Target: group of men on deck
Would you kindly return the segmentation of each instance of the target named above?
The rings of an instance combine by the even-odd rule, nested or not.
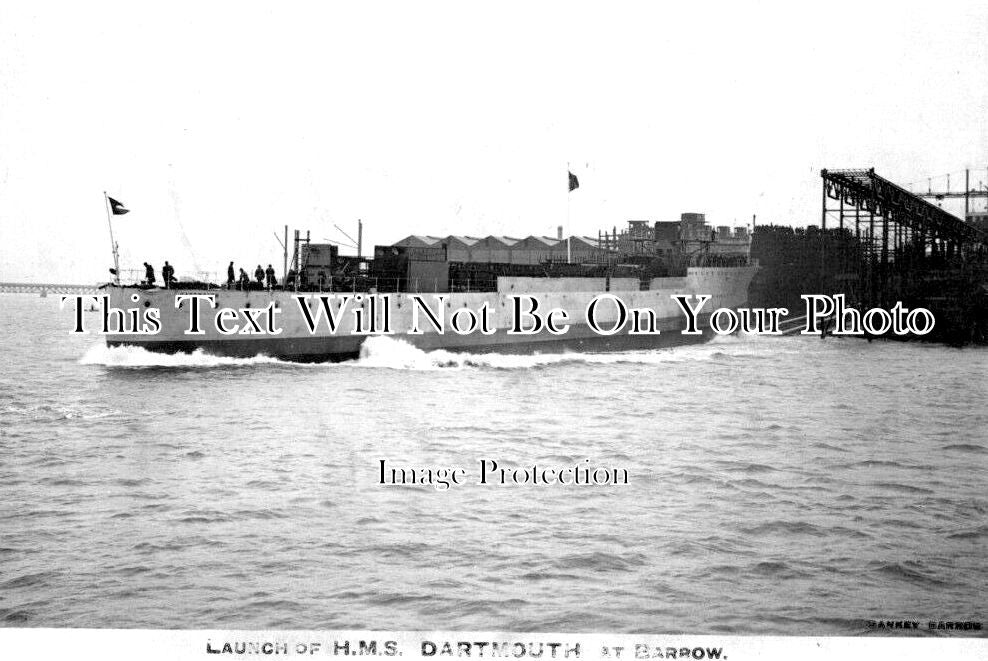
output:
[[[174,275],[174,269],[166,259],[161,271],[162,278],[164,282],[164,288],[171,288],[177,280]],[[145,281],[148,286],[154,286],[156,281],[155,270],[151,264],[144,262],[145,272]]]
[[[227,288],[246,290],[251,288],[251,282],[247,274],[242,267],[239,270],[239,275],[235,277],[234,261],[231,261],[228,267],[227,274]],[[278,283],[274,270],[271,264],[264,270],[259,263],[254,272],[254,277],[257,284],[257,288],[264,289],[262,288],[272,289],[276,287]]]
[[[235,276],[234,262],[230,261],[227,272],[227,288],[246,290],[253,288],[260,289],[274,289],[278,283],[274,270],[271,264],[264,270],[259,263],[253,274],[257,283],[255,287],[242,267],[239,270],[239,276]],[[174,274],[174,268],[166,260],[161,270],[161,274],[164,281],[164,289],[173,288],[177,281]],[[153,287],[156,283],[155,268],[150,264],[144,261],[145,273],[145,285]]]

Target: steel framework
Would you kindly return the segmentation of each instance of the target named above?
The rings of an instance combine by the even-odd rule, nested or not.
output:
[[[988,243],[988,234],[875,173],[873,169],[822,170],[822,230],[827,230],[828,213],[837,215],[839,230],[853,234],[857,256],[862,298],[871,301],[884,300],[889,288],[889,278],[894,273],[903,277],[926,261],[950,260],[972,249],[983,250]],[[837,201],[836,209],[832,202],[828,209],[828,200]]]
[[[839,211],[841,228],[849,218],[854,218],[859,229],[862,212],[867,212],[869,223],[877,216],[881,222],[883,234],[891,234],[891,242],[879,243],[884,248],[903,244],[903,239],[922,240],[924,245],[931,245],[935,241],[953,245],[955,249],[963,245],[975,245],[979,243],[988,243],[988,234],[880,176],[872,169],[865,170],[856,169],[842,170],[822,170],[823,188],[823,226],[826,230],[827,211]],[[827,198],[839,201],[839,209],[827,209]]]

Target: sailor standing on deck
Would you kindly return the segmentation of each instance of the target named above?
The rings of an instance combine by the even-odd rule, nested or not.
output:
[[[168,261],[166,260],[162,269],[162,276],[164,281],[164,285],[166,289],[171,288],[171,285],[174,278],[174,268],[170,265]]]
[[[243,291],[249,290],[250,284],[249,276],[243,268],[239,268],[239,279],[238,288]]]
[[[264,271],[259,263],[255,269],[254,276],[259,286],[259,287],[263,289],[264,283]]]
[[[155,286],[155,275],[153,266],[146,262],[144,262],[145,269],[146,273],[145,278],[148,286]]]
[[[228,277],[227,281],[227,285],[228,289],[233,289],[235,278],[234,263],[235,262],[231,261],[228,267],[227,275]]]
[[[275,276],[275,271],[270,263],[265,271],[267,286],[269,290],[274,288],[277,283],[277,280]]]

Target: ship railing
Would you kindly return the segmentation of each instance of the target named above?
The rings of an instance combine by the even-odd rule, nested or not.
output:
[[[497,291],[497,278],[458,278],[454,279],[385,277],[359,276],[337,277],[320,281],[288,283],[287,288],[279,277],[275,290],[333,293],[394,293],[419,292],[488,293]],[[175,272],[172,289],[241,289],[238,283],[228,287],[225,276],[221,279],[216,272],[200,271],[190,272]],[[124,285],[147,286],[144,269],[121,269],[120,280]],[[249,289],[253,291],[267,290],[267,286],[259,285],[252,277]],[[161,288],[164,284],[160,274],[160,269],[156,269],[155,286]]]
[[[425,293],[440,292],[473,293],[496,291],[497,278],[473,278],[457,279],[374,277],[355,277],[353,278],[335,278],[331,286],[327,283],[316,283],[314,289],[318,291],[359,293],[363,292],[380,293],[412,293],[421,292]]]
[[[199,289],[221,288],[219,283],[226,283],[225,275],[221,280],[218,272],[212,271],[176,271],[173,275],[175,288],[188,288],[193,284]],[[143,268],[126,268],[119,271],[119,279],[122,284],[127,285],[147,286],[146,273]],[[163,287],[164,283],[160,265],[154,265],[155,275],[154,286]]]
[[[452,280],[449,283],[449,290],[452,292],[474,293],[493,292],[497,290],[497,278],[467,278]]]
[[[453,279],[385,277],[363,276],[345,277],[335,276],[331,282],[327,280],[315,282],[299,283],[297,287],[299,291],[319,293],[430,293],[437,292],[472,293],[493,292],[497,290],[497,278],[473,278]],[[290,290],[297,289],[289,285]]]
[[[133,269],[120,269],[119,278],[122,283],[136,283],[143,280],[144,272],[143,270]]]

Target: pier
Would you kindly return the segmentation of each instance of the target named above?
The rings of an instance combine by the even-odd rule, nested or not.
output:
[[[12,283],[0,282],[0,294],[8,293],[11,294],[37,294],[41,296],[46,296],[50,294],[64,295],[75,295],[79,294],[86,295],[94,295],[98,293],[99,289],[98,285],[64,284],[42,283]]]

